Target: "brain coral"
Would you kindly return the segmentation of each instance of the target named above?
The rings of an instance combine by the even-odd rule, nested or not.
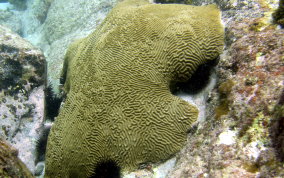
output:
[[[65,57],[63,73],[65,80],[64,89],[67,94],[66,101],[52,129],[48,140],[46,160],[46,177],[87,177],[94,175],[94,171],[98,163],[110,160],[114,161],[124,170],[132,170],[136,168],[142,163],[150,162],[154,163],[168,158],[180,150],[186,141],[186,133],[199,114],[197,109],[183,100],[171,94],[170,85],[174,82],[188,80],[197,68],[200,65],[217,58],[222,49],[223,43],[223,29],[220,22],[220,14],[218,9],[213,5],[202,7],[182,5],[149,4],[142,0],[125,0],[115,7],[95,32],[71,45]]]

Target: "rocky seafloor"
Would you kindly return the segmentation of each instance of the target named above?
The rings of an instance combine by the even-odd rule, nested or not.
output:
[[[169,1],[165,0],[156,3],[179,3],[199,5],[214,3],[222,10],[222,19],[225,29],[225,47],[218,64],[214,70],[209,87],[194,95],[186,94],[185,98],[196,103],[202,111],[197,123],[188,135],[188,140],[184,148],[172,159],[161,165],[155,165],[130,173],[124,177],[284,177],[284,56],[284,41],[283,16],[283,1],[265,0],[243,0],[239,1],[229,0],[186,0],[182,1],[174,0]],[[0,87],[1,91],[0,106],[0,129],[1,139],[0,158],[0,174],[7,177],[36,176],[43,175],[44,163],[44,158],[39,158],[36,147],[39,138],[44,127],[44,118],[52,117],[44,112],[46,84],[51,84],[54,89],[54,95],[60,95],[58,88],[60,71],[62,67],[64,55],[68,45],[74,40],[85,36],[93,31],[115,4],[115,0],[101,0],[97,1],[71,0],[67,2],[63,0],[39,0],[11,1],[0,1]],[[31,173],[27,173],[27,167]]]

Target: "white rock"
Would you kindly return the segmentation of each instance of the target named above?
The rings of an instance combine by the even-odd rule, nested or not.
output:
[[[236,132],[231,130],[227,130],[227,131],[221,133],[219,136],[218,144],[220,144],[231,145],[235,143]]]

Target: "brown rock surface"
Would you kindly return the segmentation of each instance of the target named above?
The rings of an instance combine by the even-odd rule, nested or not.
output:
[[[10,178],[11,177],[15,178],[16,177],[23,177],[28,178],[33,177],[31,173],[24,164],[17,156],[18,156],[18,150],[17,150],[4,141],[5,140],[0,139],[0,177]]]

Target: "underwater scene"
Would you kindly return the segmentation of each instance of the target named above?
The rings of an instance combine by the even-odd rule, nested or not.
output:
[[[32,0],[0,0],[0,177],[77,178],[173,178],[210,177],[217,178],[228,177],[232,178],[247,177],[284,177],[284,0]]]

